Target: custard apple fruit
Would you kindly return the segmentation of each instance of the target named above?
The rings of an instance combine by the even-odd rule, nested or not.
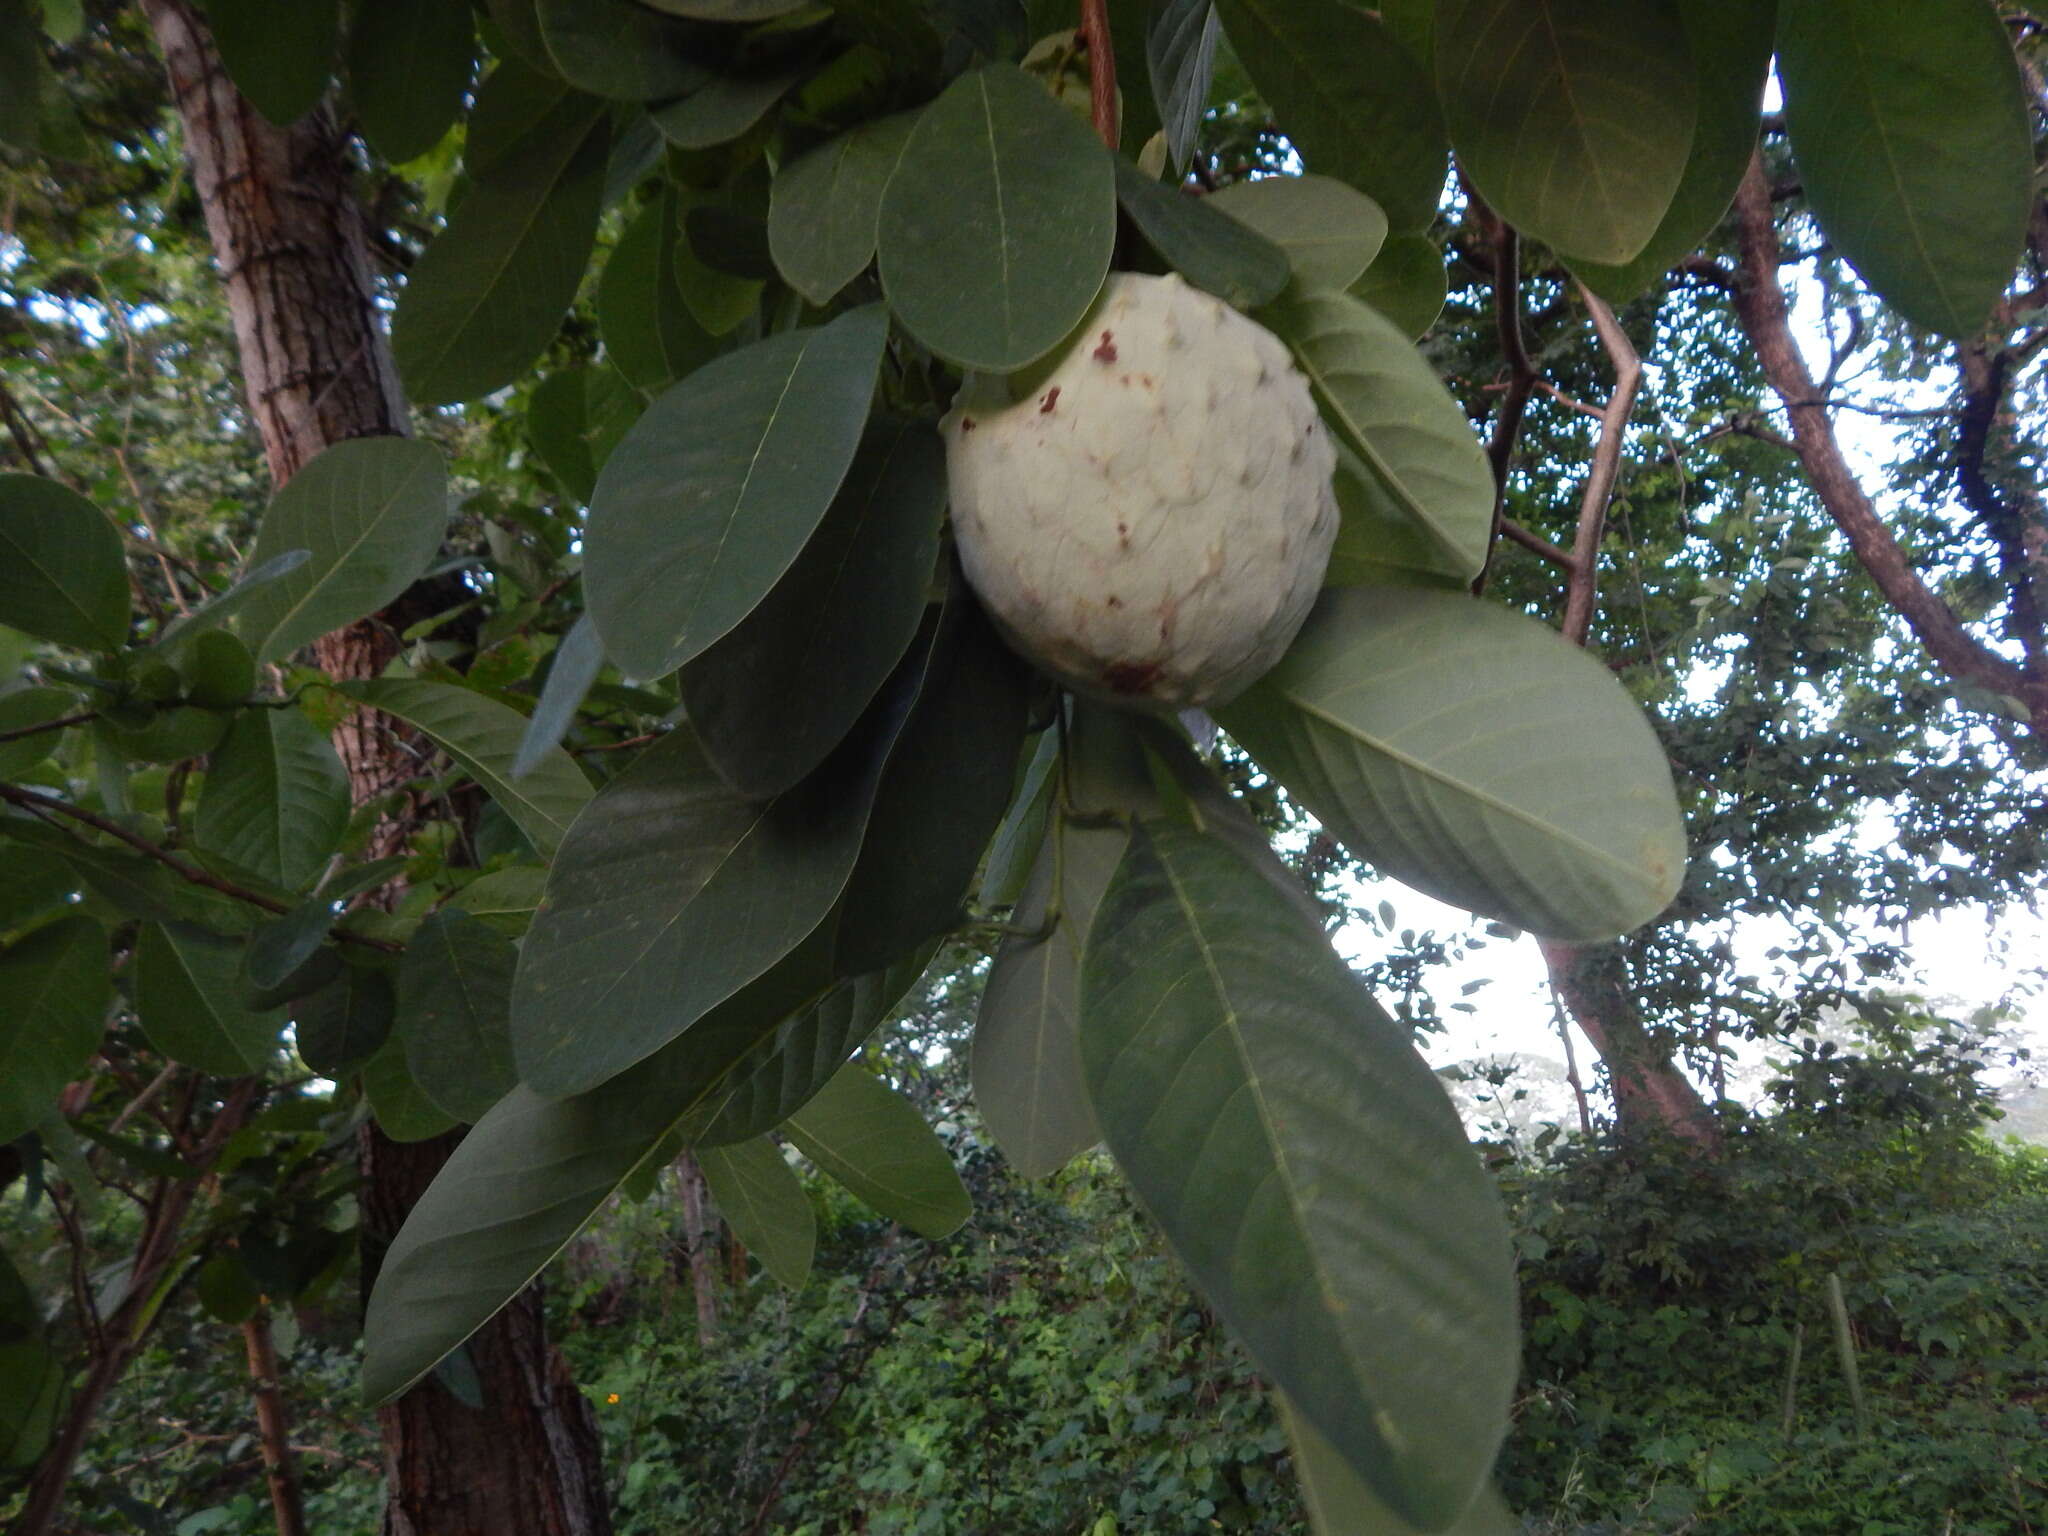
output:
[[[1339,521],[1332,480],[1336,451],[1285,345],[1263,327],[1176,277],[1114,273],[1075,342],[1014,402],[1007,391],[988,409],[967,390],[944,420],[954,529],[967,577],[1015,648],[1079,692],[1111,702],[1169,709],[1219,704],[1235,696],[1278,661],[1300,627],[1320,587]]]

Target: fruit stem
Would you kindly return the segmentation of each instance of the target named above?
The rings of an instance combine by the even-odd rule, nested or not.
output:
[[[1080,0],[1080,29],[1088,50],[1091,87],[1092,124],[1105,143],[1113,152],[1118,146],[1117,86],[1113,48],[1107,11],[1107,0]]]

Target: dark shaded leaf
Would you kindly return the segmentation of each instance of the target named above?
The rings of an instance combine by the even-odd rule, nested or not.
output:
[[[395,996],[391,978],[383,970],[347,962],[337,979],[301,1001],[293,1011],[299,1055],[315,1072],[337,1078],[364,1065],[381,1050],[391,1035],[395,1012]]]
[[[1184,174],[1193,152],[1199,126],[1208,101],[1213,73],[1214,54],[1221,27],[1212,0],[1156,0],[1151,9],[1146,40],[1146,57],[1152,91],[1167,139],[1169,162],[1177,174]]]
[[[130,608],[128,584],[119,535],[107,517],[89,501],[53,479],[27,474],[0,474],[0,623],[45,640],[83,650],[114,651],[127,642]]]
[[[678,278],[677,252],[681,237],[679,202],[672,188],[643,207],[628,226],[606,262],[598,289],[597,314],[608,357],[625,377],[644,391],[659,391],[710,359],[718,349],[718,342],[698,324],[686,301]]]
[[[1250,227],[1216,209],[1207,198],[1195,197],[1155,181],[1121,157],[1115,162],[1118,202],[1156,252],[1189,281],[1240,309],[1250,309],[1276,298],[1289,282],[1290,270],[1286,251]]]
[[[513,942],[474,916],[453,907],[429,915],[409,940],[397,975],[397,1023],[406,1067],[421,1092],[440,1110],[464,1123],[473,1123],[517,1083],[510,1034],[510,993],[519,951]]]
[[[283,126],[295,121],[315,106],[325,90],[335,58],[339,34],[339,0],[206,0],[205,11],[210,37],[237,89],[270,121]]]
[[[810,1271],[816,1238],[816,1222],[808,1193],[774,1141],[764,1136],[698,1152],[698,1161],[718,1209],[734,1233],[771,1276],[788,1289],[801,1288]]]
[[[790,1140],[814,1164],[879,1213],[930,1239],[940,1239],[958,1229],[972,1213],[971,1202],[945,1147],[911,1103],[856,1062],[842,1069],[785,1127]]]
[[[771,186],[768,237],[773,263],[786,281],[814,305],[824,306],[868,266],[876,253],[878,223],[884,190],[895,170],[919,114],[908,111],[860,125],[780,168]]]
[[[409,0],[405,5],[359,10],[348,48],[349,88],[365,137],[380,154],[394,163],[409,161],[435,147],[460,114],[475,58],[474,15],[468,0]]]
[[[324,869],[346,830],[351,809],[348,778],[327,736],[295,707],[246,709],[237,713],[222,744],[213,752],[192,829],[198,845],[286,890],[297,890],[311,883]]]
[[[231,1077],[262,1070],[275,1051],[282,1018],[276,1010],[249,1009],[242,1001],[242,944],[191,926],[149,923],[141,927],[136,946],[135,1006],[140,1025],[153,1046],[167,1058],[213,1075]]]
[[[113,997],[105,930],[89,917],[60,917],[0,950],[0,993],[7,1001],[0,1009],[0,1144],[11,1141],[57,1113],[57,1096],[67,1083],[81,1074],[100,1043],[108,1007]]]

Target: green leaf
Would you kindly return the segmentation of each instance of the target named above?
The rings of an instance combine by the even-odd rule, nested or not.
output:
[[[629,674],[648,680],[672,671],[733,629],[776,584],[812,535],[846,474],[865,423],[888,327],[880,306],[866,306],[819,328],[785,332],[715,360],[664,393],[618,445],[599,478],[591,506],[583,589],[606,652]]]
[[[919,116],[908,111],[865,123],[781,167],[771,186],[767,236],[775,266],[786,281],[815,306],[824,306],[868,266],[875,254],[883,194]]]
[[[933,351],[962,366],[994,372],[1015,370],[1051,350],[1081,321],[1102,285],[1114,243],[1116,223],[1113,161],[1078,116],[1057,104],[1039,83],[1011,65],[996,65],[961,76],[923,112],[884,194],[878,236],[881,279],[891,307],[905,328]]]
[[[844,973],[885,969],[924,941],[960,926],[966,896],[1009,799],[1014,765],[1026,730],[1028,673],[957,579],[937,636],[936,654],[878,789],[860,855],[847,884],[834,961]]]
[[[1270,177],[1230,184],[1205,200],[1283,249],[1299,288],[1342,288],[1353,282],[1371,265],[1387,237],[1387,217],[1380,207],[1364,194],[1331,177],[1313,174],[1293,177]]]
[[[1599,661],[1526,616],[1455,594],[1376,588],[1327,590],[1286,659],[1218,720],[1356,856],[1437,897],[1547,936],[1580,942],[1614,936],[1653,918],[1675,895],[1687,861],[1684,832],[1662,747],[1623,686]]]
[[[446,472],[441,452],[430,444],[393,436],[348,440],[327,448],[297,472],[266,508],[251,559],[252,575],[292,551],[309,550],[311,558],[260,584],[248,586],[239,607],[241,635],[261,662],[278,662],[303,645],[384,607],[424,572],[436,554],[448,516]]]
[[[293,1010],[299,1054],[309,1067],[327,1077],[339,1077],[364,1065],[390,1041],[395,1014],[395,996],[391,978],[383,970],[347,962],[336,980],[307,997]]]
[[[282,552],[249,569],[227,588],[171,621],[160,633],[156,649],[165,657],[181,664],[189,646],[194,645],[200,635],[211,633],[243,610],[259,589],[301,568],[312,559],[312,551],[303,548]]]
[[[195,1289],[202,1308],[216,1320],[234,1325],[251,1318],[262,1303],[262,1295],[238,1249],[222,1249],[203,1264],[196,1277]]]
[[[2027,97],[2006,29],[1993,8],[1974,0],[1924,0],[1913,6],[1869,0],[1787,0],[1779,12],[1777,53],[1794,156],[1808,200],[1824,231],[1873,288],[1917,325],[1963,340],[1981,329],[2019,261],[2032,200],[2033,157]]]
[[[27,474],[0,474],[0,622],[39,638],[83,650],[116,651],[127,642],[130,608],[128,582],[119,536],[110,520],[92,503],[54,480]]]
[[[590,95],[564,96],[543,125],[548,153],[532,155],[521,176],[474,182],[444,228],[411,268],[394,315],[391,346],[408,394],[419,405],[437,405],[472,400],[516,381],[541,356],[574,300],[594,244],[611,133],[600,102]]]
[[[198,845],[288,891],[304,888],[322,872],[346,831],[351,808],[348,778],[330,741],[296,707],[247,709],[237,713],[223,742],[212,754],[193,828]]]
[[[392,1140],[402,1143],[425,1141],[455,1128],[462,1121],[438,1106],[411,1069],[408,1044],[399,1037],[389,1038],[361,1068],[362,1088],[381,1131]]]
[[[1437,88],[1460,166],[1489,205],[1515,227],[1566,256],[1613,264],[1629,262],[1662,224],[1684,173],[1695,130],[1697,99],[1696,73],[1677,0],[1439,0],[1434,31]]]
[[[1136,830],[1089,933],[1081,980],[1081,1057],[1093,1106],[1112,1151],[1201,1288],[1268,1376],[1388,1504],[1424,1528],[1454,1520],[1491,1467],[1518,1369],[1512,1253],[1497,1198],[1431,1068],[1290,902],[1230,849],[1183,827],[1157,822]]]
[[[569,1099],[545,1100],[525,1086],[516,1087],[472,1128],[403,1224],[377,1277],[365,1316],[364,1396],[374,1405],[412,1386],[518,1293],[647,1159],[672,1147],[674,1133],[701,1110],[723,1079],[781,1019],[816,992],[818,961],[802,951],[700,1021],[685,1037],[590,1093]]]
[[[275,1052],[282,1019],[278,1011],[250,1009],[243,1005],[241,979],[243,945],[195,927],[149,923],[142,926],[136,946],[135,1009],[144,1034],[158,1051],[172,1060],[216,1076],[233,1077],[263,1070]]]
[[[777,1144],[765,1136],[727,1146],[700,1150],[697,1157],[711,1194],[733,1232],[772,1277],[789,1290],[801,1288],[810,1272],[816,1241],[816,1221],[807,1192]]]
[[[69,863],[52,851],[7,842],[0,860],[0,936],[27,926],[67,904],[78,883]]]
[[[573,722],[578,709],[604,667],[603,651],[588,612],[580,615],[559,642],[532,717],[527,720],[509,775],[520,780],[551,759]]]
[[[1433,221],[1445,182],[1447,149],[1439,108],[1421,64],[1373,17],[1341,0],[1218,0],[1224,27],[1245,69],[1310,170],[1351,184],[1377,201],[1397,230],[1421,230]]]
[[[725,194],[688,188],[676,189],[683,212],[684,239],[676,248],[677,269],[684,298],[699,325],[714,336],[726,336],[759,319],[759,302],[772,260],[766,249],[765,219],[759,220],[760,273],[742,276],[710,264],[694,244],[707,229],[706,220],[722,229],[744,215],[727,203]]]
[[[429,915],[407,944],[397,975],[397,1027],[410,1077],[433,1104],[459,1121],[473,1124],[517,1083],[510,1034],[510,992],[518,955],[517,945],[480,919],[453,907]]]
[[[396,165],[433,150],[460,115],[475,56],[475,28],[469,0],[410,0],[407,4],[357,13],[348,48],[349,90],[365,137],[379,153]]]
[[[924,972],[939,947],[934,942],[887,969],[841,981],[815,1001],[781,1022],[732,1072],[715,1100],[716,1110],[692,1144],[700,1148],[722,1146],[760,1136],[777,1127],[819,1093],[869,1035],[887,1019]]]
[[[105,931],[92,919],[77,915],[49,923],[0,951],[0,995],[7,999],[0,1011],[0,1145],[12,1140],[56,1114],[56,1099],[66,1083],[81,1075],[100,1043],[107,1009],[113,996]]]
[[[1347,288],[1349,293],[1387,317],[1410,339],[1419,340],[1435,323],[1443,309],[1448,293],[1448,275],[1443,251],[1426,235],[1409,233],[1390,236],[1365,272]]]
[[[682,670],[682,701],[708,758],[736,790],[759,799],[783,792],[815,768],[848,733],[906,650],[925,610],[936,562],[947,496],[943,443],[929,424],[879,420],[868,428],[831,506],[786,573],[740,623]]]
[[[41,101],[47,87],[40,32],[26,0],[0,0],[0,141],[32,156],[41,150]],[[0,1424],[0,1455],[4,1455],[6,1440],[5,1426]]]
[[[83,706],[78,694],[66,689],[28,685],[0,695],[0,734],[28,730],[80,712]],[[66,739],[64,730],[53,730],[0,743],[0,779],[19,779],[48,758]]]
[[[668,99],[695,91],[710,78],[710,71],[690,56],[687,29],[631,0],[539,0],[536,9],[547,51],[563,77],[579,89],[615,100],[648,101]]]
[[[718,342],[699,325],[690,310],[677,275],[677,252],[681,240],[680,207],[673,188],[667,188],[634,217],[606,262],[598,290],[597,314],[608,357],[625,377],[644,391],[660,390],[709,360],[718,350]]]
[[[1763,96],[1769,73],[1778,0],[1679,0],[1699,82],[1698,118],[1684,174],[1657,231],[1632,261],[1615,267],[1575,260],[1570,268],[1587,286],[1611,303],[1620,304],[1652,288],[1674,262],[1695,251],[1721,221],[1757,147]]]
[[[668,143],[684,150],[701,150],[727,144],[751,130],[802,77],[803,71],[785,71],[759,76],[719,75],[685,97],[651,111],[652,121]]]
[[[1207,198],[1193,196],[1155,181],[1121,157],[1115,162],[1117,193],[1121,205],[1156,253],[1190,282],[1245,310],[1275,299],[1286,286],[1291,272],[1286,251],[1247,225],[1218,211]]]
[[[237,89],[272,123],[288,125],[312,109],[324,94],[335,57],[340,23],[338,0],[206,0],[205,13],[212,40]]]
[[[1432,368],[1392,322],[1346,293],[1303,292],[1298,288],[1260,317],[1288,342],[1341,446],[1350,450],[1368,472],[1357,480],[1361,495],[1384,497],[1386,519],[1419,526],[1460,577],[1468,579],[1484,564],[1492,524],[1494,487],[1490,466],[1461,407],[1446,391]]]
[[[1037,861],[1054,795],[1055,783],[1053,770],[1059,759],[1058,732],[1042,729],[1028,747],[1028,758],[1022,760],[1015,793],[991,843],[983,872],[979,897],[984,907],[995,908],[1015,905]]]
[[[25,1468],[33,1465],[56,1432],[69,1397],[69,1372],[64,1358],[39,1337],[27,1336],[0,1344],[0,1468]]]
[[[243,959],[243,975],[258,994],[286,993],[282,996],[261,996],[250,1005],[259,1009],[277,1006],[314,989],[287,990],[303,977],[320,976],[319,985],[335,972],[325,964],[314,970],[307,969],[321,949],[334,920],[332,905],[325,897],[313,897],[253,932]]]
[[[1472,577],[1470,554],[1448,550],[1395,500],[1351,449],[1339,442],[1333,482],[1340,513],[1339,529],[1324,577],[1324,586],[1422,586],[1468,590]]]
[[[514,709],[462,685],[404,679],[384,679],[346,685],[349,696],[409,723],[430,738],[501,807],[543,857],[551,856],[593,794],[588,780],[565,751],[552,746],[529,771],[515,779],[512,772],[529,722]]]
[[[471,914],[497,931],[514,938],[523,935],[542,897],[547,871],[536,865],[515,865],[484,875],[464,886],[449,899],[450,906]]]
[[[559,1096],[586,1091],[659,1049],[797,948],[833,908],[853,868],[880,776],[930,657],[914,649],[862,725],[818,772],[784,795],[762,802],[738,796],[722,782],[686,729],[655,743],[600,794],[563,843],[550,873],[546,897],[525,942],[513,996],[513,1033],[521,1080],[539,1092]]]
[[[1163,0],[1153,6],[1146,37],[1146,58],[1151,86],[1167,138],[1169,161],[1177,174],[1185,173],[1195,147],[1199,127],[1208,103],[1213,76],[1214,55],[1221,27],[1212,0]]]
[[[1394,1512],[1361,1480],[1338,1452],[1277,1393],[1276,1403],[1290,1443],[1296,1474],[1315,1536],[1421,1536],[1420,1529]],[[1483,1487],[1465,1511],[1443,1531],[1443,1536],[1518,1536],[1523,1527],[1493,1489]]]
[[[856,1062],[842,1069],[820,1093],[787,1121],[786,1132],[793,1144],[817,1166],[877,1212],[929,1239],[941,1239],[959,1228],[972,1213],[972,1204],[946,1149],[915,1107]]]

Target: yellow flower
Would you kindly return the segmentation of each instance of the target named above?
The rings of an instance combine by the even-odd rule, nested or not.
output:
[[[618,1393],[612,1393],[607,1395],[606,1401],[608,1405],[615,1405],[620,1401],[620,1397]]]

